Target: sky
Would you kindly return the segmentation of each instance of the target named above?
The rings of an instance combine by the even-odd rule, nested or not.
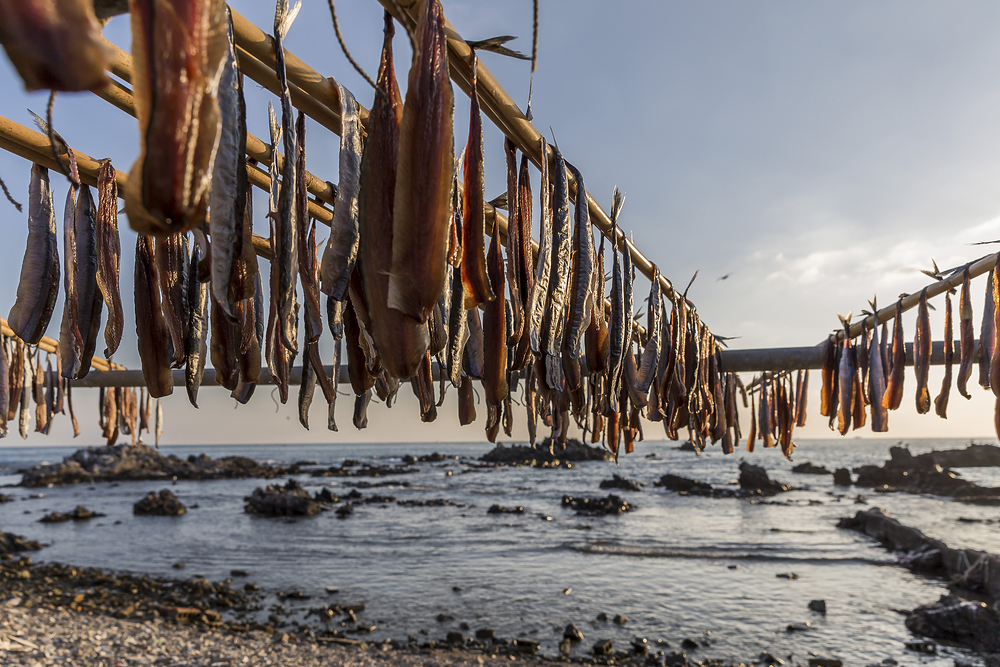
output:
[[[928,283],[919,269],[960,265],[989,251],[969,243],[1000,239],[1000,42],[995,37],[1000,5],[991,2],[853,1],[684,3],[636,0],[610,8],[607,2],[542,0],[533,101],[534,122],[582,170],[589,192],[608,209],[615,184],[628,194],[620,224],[670,281],[682,286],[698,271],[689,295],[714,334],[734,337],[731,348],[816,345],[838,325],[837,313],[859,312],[875,294],[883,305]],[[255,443],[483,440],[483,404],[477,425],[459,428],[454,391],[434,424],[420,424],[416,402],[405,385],[392,412],[373,402],[367,430],[357,432],[351,424],[353,396],[339,397],[339,433],[328,433],[320,394],[313,407],[311,432],[298,426],[294,395],[280,410],[263,386],[248,406],[237,407],[224,389],[204,386],[200,411],[188,405],[182,386],[165,403],[164,443]],[[95,158],[110,157],[119,170],[128,170],[139,151],[136,121],[90,93],[60,94],[54,109],[54,125],[71,146]],[[976,387],[969,402],[952,392],[949,420],[915,413],[911,370],[902,408],[891,414],[889,438],[964,437],[994,440],[992,394]],[[347,62],[336,41],[326,1],[305,0],[285,46],[317,70],[340,81],[368,108],[375,93]],[[444,13],[465,39],[519,35],[510,46],[531,53],[532,1],[444,0]],[[382,8],[372,0],[338,3],[338,19],[352,55],[374,77],[382,42]],[[26,218],[0,199],[0,314],[13,304],[26,233]],[[99,444],[95,390],[75,393],[83,434],[73,441],[65,419],[57,420],[50,437],[8,438],[0,445]],[[47,95],[26,92],[6,58],[0,57],[0,115],[30,127],[29,108],[43,115]],[[135,237],[122,216],[122,291],[126,309],[126,334],[115,361],[138,369],[131,297]],[[306,168],[335,183],[339,138],[310,120],[307,131]],[[485,52],[480,60],[523,108],[528,92],[530,64]],[[501,133],[485,122],[487,198],[506,190]],[[26,204],[29,163],[0,151],[0,175],[20,201]],[[247,80],[248,130],[266,139],[268,91]],[[274,8],[262,0],[234,0],[231,6],[270,33]],[[831,435],[818,411],[819,373],[812,374],[809,420],[798,439]],[[468,99],[456,86],[456,150],[468,137]],[[104,36],[128,51],[131,39],[127,16],[108,23]],[[401,30],[395,41],[397,77],[405,90],[410,48]],[[981,277],[972,284],[977,332],[986,281]],[[943,337],[943,301],[931,316],[935,341]],[[53,175],[57,211],[61,211],[67,185]],[[931,395],[938,394],[941,367],[931,371]],[[46,334],[57,338],[60,312],[57,308]],[[258,212],[254,231],[267,235],[266,220]],[[904,317],[906,338],[912,340],[913,312]],[[646,424],[647,438],[661,438],[658,425]],[[266,211],[266,198],[257,191],[254,209]],[[649,284],[640,278],[635,293],[644,296]],[[324,338],[324,359],[332,358],[332,343]],[[526,437],[521,418],[512,439]],[[847,437],[872,437],[866,427]]]

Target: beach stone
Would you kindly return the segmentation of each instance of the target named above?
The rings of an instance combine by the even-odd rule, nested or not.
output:
[[[564,657],[569,657],[571,652],[572,648],[571,640],[565,638],[560,641],[558,646],[559,650],[560,656]]]
[[[82,505],[78,505],[73,511],[69,513],[53,512],[42,517],[38,522],[47,523],[59,523],[71,521],[83,521],[106,516],[105,514],[90,511]]]
[[[781,659],[768,652],[762,652],[757,659],[758,664],[766,666],[780,666],[785,664],[784,660]]]
[[[601,612],[596,617],[596,621],[602,622],[606,622],[608,619],[607,613]]]
[[[171,566],[175,569],[182,569],[186,567],[186,564],[183,562],[177,561],[179,562],[176,562]]]
[[[502,514],[525,514],[525,508],[521,506],[515,507],[505,507],[498,504],[492,504],[486,513],[491,515]]]
[[[681,641],[681,646],[683,649],[692,650],[696,649],[700,647],[700,645],[697,641],[690,638],[686,638]]]
[[[810,623],[806,622],[807,623],[792,623],[787,626],[787,632],[799,632],[806,631],[810,629]]]
[[[613,474],[612,480],[602,480],[598,487],[603,489],[612,488],[637,492],[642,490],[643,484],[615,474]]]
[[[808,662],[809,667],[843,667],[843,661],[839,659],[827,658],[810,658]]]
[[[835,485],[844,486],[851,486],[853,483],[851,476],[851,472],[845,468],[840,468],[835,471],[833,480]]]
[[[823,466],[816,465],[809,462],[805,462],[795,466],[790,470],[794,473],[804,474],[827,475],[832,474],[829,470]]]
[[[317,514],[323,510],[322,506],[311,498],[308,494],[296,480],[290,478],[284,486],[274,485],[255,489],[251,495],[244,498],[247,503],[244,508],[246,512],[268,516],[309,516]]]
[[[649,651],[649,644],[645,638],[634,638],[631,643],[632,649],[635,654],[641,656],[647,655]]]
[[[972,648],[982,653],[1000,653],[1000,612],[983,602],[965,600],[954,595],[944,595],[937,602],[916,608],[906,617],[905,626],[915,634]],[[933,648],[933,642],[926,642],[907,643],[907,648],[924,653],[928,644]]]
[[[618,614],[613,618],[613,622],[619,625],[623,625],[627,622],[628,618],[626,615]]]
[[[575,624],[571,623],[566,626],[562,636],[572,642],[578,642],[583,641],[584,635]]]
[[[605,498],[575,498],[564,494],[562,500],[562,506],[576,510],[578,514],[594,516],[595,515],[622,514],[637,508],[618,496],[610,494]]]
[[[465,640],[464,636],[461,632],[455,631],[451,631],[447,633],[446,639],[447,643],[452,644],[464,644]]]
[[[714,485],[668,473],[663,475],[654,485],[669,490],[684,493],[691,495],[701,495],[710,496],[714,494],[715,489]]]
[[[689,667],[690,663],[686,652],[672,652],[665,655],[663,659],[664,667]]]
[[[788,491],[790,487],[776,482],[770,478],[764,468],[746,461],[741,461],[739,468],[740,472],[739,483],[741,490],[741,495],[768,496],[775,495],[781,492]]]
[[[613,641],[610,639],[605,639],[597,642],[592,646],[592,651],[595,656],[602,656],[611,655],[613,652]]]
[[[780,578],[790,580],[795,580],[800,579],[801,575],[797,573],[792,572],[790,573],[781,573],[775,574],[776,578]]]
[[[488,640],[492,640],[495,636],[495,631],[491,628],[480,628],[475,631],[475,635],[477,639],[484,641]]]
[[[163,489],[158,493],[154,492],[150,492],[143,498],[133,505],[133,515],[177,516],[185,514],[187,510],[183,503],[168,489]]]
[[[534,640],[524,639],[515,639],[514,642],[516,648],[519,653],[527,655],[534,655],[537,651],[539,647],[539,642]]]
[[[454,615],[443,613],[439,613],[436,618],[437,622],[442,623],[456,620],[456,617]]]
[[[39,550],[43,547],[39,542],[27,540],[20,536],[12,533],[8,533],[0,532],[0,555],[5,555],[23,551],[35,551]]]
[[[808,603],[808,609],[815,612],[820,613],[826,613],[826,604],[825,600],[813,600]]]

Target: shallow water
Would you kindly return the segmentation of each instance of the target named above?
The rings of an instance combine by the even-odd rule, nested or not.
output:
[[[273,592],[297,590],[315,596],[297,606],[366,602],[364,617],[378,623],[373,639],[427,633],[437,639],[463,621],[475,628],[492,627],[499,636],[536,638],[544,653],[555,654],[563,626],[574,621],[586,637],[575,651],[582,656],[597,639],[612,638],[621,649],[634,637],[665,640],[674,651],[685,637],[711,643],[693,655],[748,660],[765,651],[801,663],[814,654],[862,665],[892,657],[907,665],[951,665],[958,650],[926,658],[903,649],[910,636],[899,611],[936,600],[946,590],[940,582],[916,576],[893,564],[895,558],[869,539],[834,527],[838,519],[874,505],[950,544],[1000,552],[1000,537],[993,523],[958,519],[1000,519],[1000,510],[909,494],[878,494],[834,487],[829,476],[796,475],[775,450],[749,456],[798,489],[764,501],[686,497],[649,487],[638,493],[614,491],[639,507],[624,516],[583,517],[561,507],[562,495],[604,496],[597,483],[614,472],[650,484],[666,471],[719,484],[734,483],[740,458],[712,451],[700,457],[675,449],[675,443],[646,442],[620,464],[588,461],[567,469],[504,468],[476,471],[461,461],[417,465],[421,473],[388,478],[408,485],[361,491],[417,499],[446,498],[468,507],[359,506],[346,521],[329,512],[298,520],[267,519],[244,514],[242,497],[266,482],[259,480],[180,482],[171,488],[191,510],[184,517],[133,517],[130,505],[147,492],[165,487],[164,482],[136,482],[42,489],[3,489],[18,501],[0,505],[0,528],[51,544],[36,558],[176,577],[173,562],[186,562],[185,575],[201,574],[218,581],[235,568],[250,570],[250,580]],[[432,452],[476,458],[488,449],[483,443],[242,447],[163,447],[164,453],[226,455],[238,453],[269,461],[313,460],[330,466],[348,458],[397,463],[402,455]],[[831,468],[883,462],[891,441],[802,441],[796,463],[808,460]],[[70,449],[0,448],[0,464],[7,469],[61,459]],[[38,524],[43,511],[69,511],[78,503],[109,516],[88,523]],[[297,476],[310,492],[328,485],[342,496],[361,478],[318,478]],[[911,443],[913,453],[967,445],[963,440],[924,440]],[[978,483],[1000,486],[1000,468],[962,471]],[[524,515],[486,515],[492,503],[526,508]],[[601,613],[627,615],[624,626],[593,620]],[[806,609],[811,599],[826,599],[828,612],[824,617]],[[788,623],[812,623],[808,632],[787,632]],[[456,621],[437,623],[439,613],[455,615]],[[795,581],[776,577],[790,571],[802,576]],[[327,597],[324,587],[339,586],[340,594]]]

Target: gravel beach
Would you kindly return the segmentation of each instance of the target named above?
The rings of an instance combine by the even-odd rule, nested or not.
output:
[[[414,667],[472,667],[515,663],[538,666],[546,661],[533,657],[476,655],[468,652],[437,649],[426,651],[397,650],[387,644],[360,645],[351,647],[297,640],[294,635],[271,635],[257,631],[236,635],[202,630],[194,626],[173,625],[158,619],[135,622],[100,616],[41,608],[31,609],[7,606],[0,608],[0,663],[7,665],[85,665],[95,667],[123,667],[129,665],[157,665],[179,667],[224,667],[246,665],[377,667],[385,666]]]

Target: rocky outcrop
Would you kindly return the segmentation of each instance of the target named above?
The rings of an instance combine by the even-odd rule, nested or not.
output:
[[[611,488],[636,492],[641,491],[644,484],[626,478],[613,473],[613,476],[611,480],[602,480],[599,485],[600,488],[605,489]]]
[[[150,492],[143,498],[133,505],[133,515],[177,516],[185,514],[187,510],[186,506],[168,489],[164,489],[159,492]]]
[[[915,634],[965,646],[986,653],[1000,652],[1000,612],[983,602],[965,600],[953,595],[944,595],[935,603],[919,607],[910,612],[905,621],[906,627]]]
[[[203,454],[182,459],[174,455],[165,456],[157,450],[144,445],[133,445],[121,444],[109,447],[91,447],[79,450],[59,463],[37,466],[23,471],[21,485],[29,487],[108,481],[169,480],[173,478],[182,479],[264,478],[268,479],[296,472],[295,466],[287,467],[263,465],[247,457],[236,456],[214,459]]]
[[[764,468],[746,461],[741,461],[740,466],[739,484],[741,496],[769,496],[790,490],[790,486],[781,484],[771,479]]]
[[[298,482],[290,478],[284,486],[274,485],[255,489],[251,495],[244,498],[247,503],[244,508],[246,512],[268,516],[309,516],[317,514],[323,510],[323,506],[312,498]]]
[[[854,517],[841,519],[837,527],[859,531],[877,540],[890,551],[901,552],[900,563],[913,571],[940,577],[960,588],[995,599],[1000,598],[1000,557],[986,552],[970,549],[952,549],[943,542],[929,537],[916,528],[904,525],[889,516],[887,512],[877,507],[864,511],[859,511]]]
[[[582,461],[611,461],[614,457],[608,450],[587,445],[578,440],[570,439],[567,443],[565,449],[560,449],[558,444],[553,444],[550,439],[546,439],[542,444],[534,448],[527,445],[504,446],[501,442],[492,450],[481,457],[482,461],[499,465],[522,465],[545,466],[557,465],[565,461],[575,462]]]
[[[890,459],[882,466],[862,466],[855,469],[858,475],[855,485],[882,491],[897,491],[913,493],[923,493],[951,497],[959,501],[979,504],[1000,505],[1000,488],[984,487],[963,479],[949,467],[982,466],[997,465],[994,461],[1000,448],[989,445],[971,445],[964,450],[952,450],[925,453],[915,457],[906,447],[898,446],[890,448]]]
[[[805,462],[795,466],[790,470],[794,473],[805,474],[828,475],[832,474],[831,471],[823,466],[815,465],[809,462]]]
[[[711,484],[668,473],[662,476],[654,485],[668,490],[677,492],[681,494],[707,496],[715,496],[718,490]]]
[[[27,540],[20,536],[10,533],[0,532],[0,555],[9,554],[24,551],[36,551],[41,549],[43,545],[36,541]]]
[[[43,517],[39,522],[46,523],[59,523],[71,521],[83,521],[106,516],[105,514],[90,511],[82,505],[78,505],[71,513],[53,512]]]
[[[636,509],[636,506],[613,494],[609,494],[606,498],[575,498],[564,494],[562,500],[562,506],[576,510],[578,514],[589,515],[593,516],[597,515],[620,514]]]

